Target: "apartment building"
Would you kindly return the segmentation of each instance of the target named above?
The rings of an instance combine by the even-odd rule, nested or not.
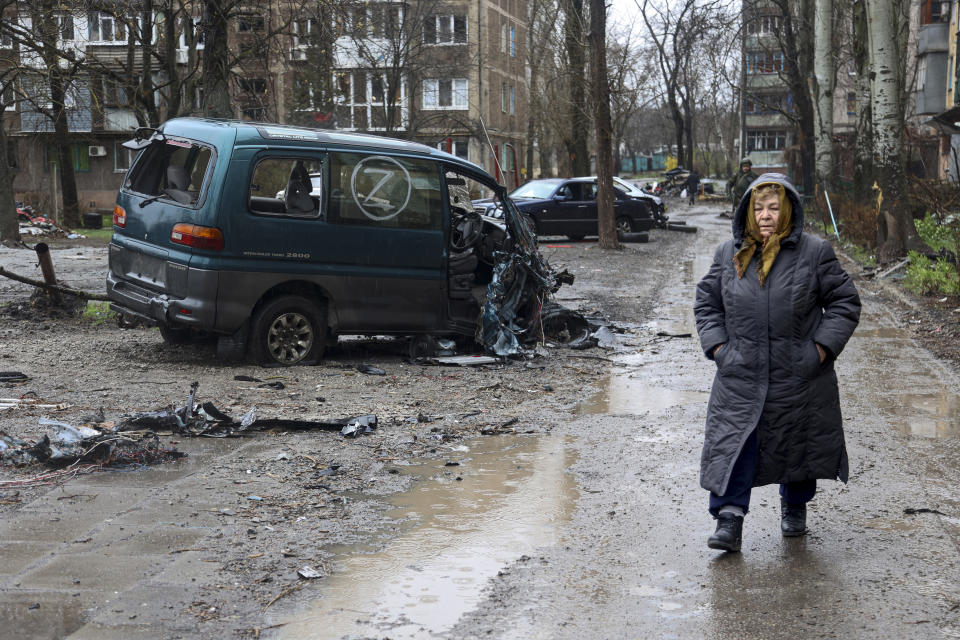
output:
[[[432,0],[293,5],[285,0],[254,3],[228,18],[226,36],[231,78],[229,90],[233,118],[366,132],[415,140],[450,152],[484,167],[510,188],[522,182],[527,98],[525,80],[526,0]],[[121,178],[134,158],[121,144],[153,108],[160,121],[178,115],[206,116],[202,64],[211,32],[201,19],[202,6],[194,2],[185,14],[154,14],[144,28],[145,15],[132,3],[112,4],[100,11],[87,4],[45,13],[43,37],[56,43],[60,70],[68,85],[62,101],[81,209],[110,210]],[[10,143],[8,153],[19,169],[14,185],[17,197],[48,212],[57,210],[59,155],[54,145],[49,79],[39,53],[36,6],[26,4],[6,9],[0,31],[0,87],[5,104],[4,121]],[[141,79],[148,74],[152,90],[145,93]]]
[[[783,21],[778,7],[764,0],[746,0],[742,12],[742,40],[743,56],[740,155],[752,158],[754,170],[758,172],[773,171],[784,173],[799,182],[797,129],[789,114],[794,112],[794,98],[784,77],[785,60],[778,35],[782,33]],[[834,137],[838,142],[852,137],[856,127],[855,69],[848,52],[841,48],[837,56],[837,82],[834,92],[833,109]]]

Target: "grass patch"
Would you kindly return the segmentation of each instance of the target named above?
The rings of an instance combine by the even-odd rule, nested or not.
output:
[[[110,322],[116,322],[117,314],[109,308],[109,302],[97,301],[88,301],[86,306],[83,311],[81,318],[84,321],[94,325],[101,325]]]

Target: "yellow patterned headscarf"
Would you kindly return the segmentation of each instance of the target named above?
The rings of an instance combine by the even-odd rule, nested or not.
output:
[[[792,233],[793,226],[791,202],[784,187],[776,182],[758,184],[752,189],[746,215],[746,227],[742,246],[733,258],[738,278],[742,278],[758,246],[762,248],[758,264],[758,275],[762,288],[780,249],[780,242]],[[754,213],[755,202],[758,191],[766,195],[775,191],[779,197],[780,211],[777,225],[773,234],[764,243]]]

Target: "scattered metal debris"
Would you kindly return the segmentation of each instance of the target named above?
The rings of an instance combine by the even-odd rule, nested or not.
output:
[[[373,366],[369,364],[359,364],[355,366],[358,372],[370,375],[386,376],[386,372],[384,369]]]

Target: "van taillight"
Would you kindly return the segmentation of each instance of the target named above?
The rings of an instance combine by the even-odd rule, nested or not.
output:
[[[185,223],[179,223],[174,226],[171,232],[170,238],[173,243],[185,245],[193,248],[213,250],[218,251],[224,249],[224,239],[220,229]]]
[[[124,228],[126,224],[126,213],[124,209],[118,205],[115,205],[113,211],[113,225],[122,228]]]

